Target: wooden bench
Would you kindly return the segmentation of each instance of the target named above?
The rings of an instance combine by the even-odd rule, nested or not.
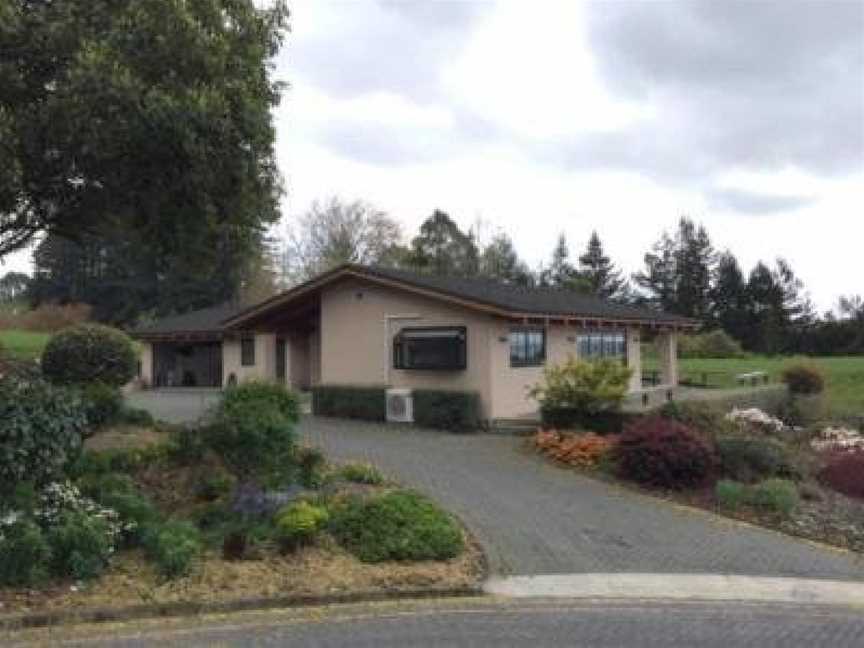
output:
[[[736,381],[740,384],[750,383],[753,387],[761,383],[766,385],[769,381],[769,376],[767,372],[761,371],[753,371],[753,372],[738,374],[736,377]]]

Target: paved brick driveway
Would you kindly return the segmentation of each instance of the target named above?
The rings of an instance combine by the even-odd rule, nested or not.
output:
[[[520,450],[522,439],[481,435],[460,436],[412,428],[306,417],[300,425],[305,438],[337,458],[369,460],[403,483],[428,493],[462,518],[486,548],[492,571],[499,574],[531,574],[593,572],[718,573],[864,580],[864,560],[851,555],[635,494],[545,463],[531,453]]]

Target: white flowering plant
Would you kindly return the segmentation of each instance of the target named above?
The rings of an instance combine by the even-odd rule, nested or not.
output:
[[[864,450],[864,435],[858,431],[846,428],[829,426],[822,429],[810,442],[811,448],[819,452],[830,451],[847,451]]]
[[[780,419],[776,418],[757,408],[742,409],[734,408],[726,415],[725,419],[737,425],[756,429],[763,432],[774,433],[782,433],[786,427],[784,423]]]

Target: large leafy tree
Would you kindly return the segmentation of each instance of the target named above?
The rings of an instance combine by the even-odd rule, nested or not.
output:
[[[596,231],[592,233],[584,253],[579,258],[579,274],[586,281],[592,292],[602,297],[610,299],[624,299],[627,293],[627,281],[623,278],[621,273],[614,265],[609,256],[605,254],[602,243]]]
[[[418,235],[412,240],[410,253],[405,261],[414,269],[436,275],[467,276],[474,276],[478,274],[479,266],[479,252],[473,235],[463,232],[447,213],[437,210],[421,225]]]
[[[273,152],[274,130],[270,110],[279,101],[280,85],[272,80],[270,60],[280,48],[287,23],[287,8],[278,0],[262,10],[251,0],[91,0],[87,2],[62,2],[55,0],[5,0],[0,3],[0,148],[0,257],[23,246],[39,233],[81,241],[87,237],[107,237],[146,251],[151,260],[141,281],[171,285],[177,271],[203,282],[214,280],[226,286],[220,298],[237,290],[241,273],[230,264],[259,248],[263,229],[278,218],[280,183]]]
[[[344,202],[335,197],[325,202],[315,202],[289,231],[285,255],[285,271],[290,281],[295,282],[304,280],[344,263],[355,263],[367,265],[388,264],[394,248],[400,245],[402,234],[400,225],[386,214],[369,204],[361,201]]]

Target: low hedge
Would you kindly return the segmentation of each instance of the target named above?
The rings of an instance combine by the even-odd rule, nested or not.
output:
[[[347,386],[325,385],[313,387],[312,392],[312,410],[315,415],[342,418],[349,418],[380,422],[386,420],[386,389],[382,386]]]
[[[580,408],[550,407],[541,407],[540,412],[542,426],[547,429],[566,430],[580,430],[591,431],[601,435],[610,434],[620,434],[628,423],[637,419],[642,415],[612,410],[594,413],[589,413]]]
[[[414,422],[420,426],[448,430],[454,432],[465,432],[477,429],[480,424],[480,401],[479,394],[475,392],[442,390],[419,389],[413,390]]]

